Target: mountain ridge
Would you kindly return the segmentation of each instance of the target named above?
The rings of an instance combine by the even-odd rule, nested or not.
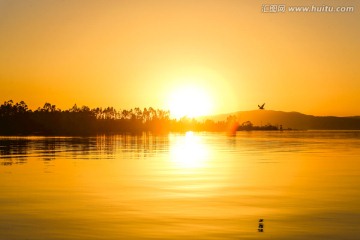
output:
[[[288,112],[272,110],[251,110],[249,111],[240,111],[234,112],[227,114],[221,114],[210,116],[203,117],[200,119],[208,119],[218,121],[226,120],[227,117],[231,115],[236,117],[239,124],[249,121],[258,126],[269,125],[282,126],[283,129],[287,129],[289,128],[293,129],[310,130],[360,130],[360,116],[350,116],[346,117],[330,116],[321,116],[309,115],[294,111],[292,112]]]

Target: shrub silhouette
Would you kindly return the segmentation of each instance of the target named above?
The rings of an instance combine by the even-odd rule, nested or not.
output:
[[[250,123],[245,123],[239,126],[235,116],[229,116],[226,121],[221,121],[215,122],[211,120],[206,120],[202,122],[185,117],[178,120],[170,118],[170,111],[157,109],[150,107],[142,110],[138,107],[127,110],[128,109],[117,110],[112,107],[103,108],[99,107],[91,109],[87,106],[78,107],[76,104],[68,110],[62,110],[50,103],[45,103],[42,108],[38,108],[34,111],[28,108],[27,104],[23,101],[15,103],[11,100],[4,102],[0,107],[0,135],[83,135],[127,133],[147,132],[164,133],[172,131],[178,132],[189,131],[228,131],[231,127],[231,131],[242,130],[277,130],[272,126],[258,127],[254,126]]]

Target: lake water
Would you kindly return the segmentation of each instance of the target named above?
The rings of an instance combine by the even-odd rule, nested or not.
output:
[[[234,136],[218,133],[192,133],[157,136],[146,134],[136,136],[124,135],[89,137],[0,137],[0,239],[17,239],[229,239],[360,239],[360,131],[276,131],[270,132],[239,132]],[[263,219],[263,232],[258,231],[259,219]]]

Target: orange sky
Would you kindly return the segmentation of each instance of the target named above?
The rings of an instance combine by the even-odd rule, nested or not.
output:
[[[169,95],[177,89],[189,85],[194,85],[208,93],[213,101],[213,114],[255,109],[258,104],[265,102],[267,109],[301,112],[316,115],[360,115],[360,5],[358,1],[327,0],[323,1],[305,1],[285,0],[281,1],[243,0],[192,1],[188,0],[142,0],[114,1],[0,0],[0,102],[11,99],[15,101],[25,100],[32,109],[41,106],[46,102],[50,102],[63,109],[69,108],[75,103],[92,107],[101,106],[113,106],[117,108],[147,107],[166,108]],[[276,3],[289,5],[308,5],[355,6],[353,13],[261,13],[261,5]]]

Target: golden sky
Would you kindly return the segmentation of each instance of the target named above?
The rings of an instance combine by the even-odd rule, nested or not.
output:
[[[15,101],[24,100],[32,109],[49,102],[63,109],[69,108],[75,103],[81,105],[123,108],[144,107],[167,108],[173,93],[182,88],[193,87],[202,91],[210,98],[212,114],[256,109],[258,104],[266,103],[266,109],[299,112],[316,115],[360,115],[360,1],[337,1],[253,0],[122,0],[113,1],[51,0],[0,0],[0,102],[11,99]],[[262,13],[262,4],[275,4],[290,6],[353,6],[355,11],[348,13],[292,13]]]

